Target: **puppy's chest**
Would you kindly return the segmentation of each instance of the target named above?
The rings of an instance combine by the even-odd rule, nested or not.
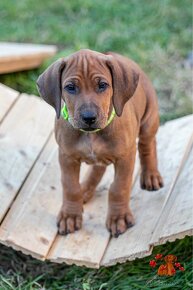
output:
[[[79,157],[82,162],[86,162],[87,164],[104,165],[108,165],[114,161],[114,155],[108,143],[110,142],[106,142],[101,138],[95,135],[88,134],[87,136],[83,136],[83,138],[81,138],[76,146],[76,149],[79,154]]]

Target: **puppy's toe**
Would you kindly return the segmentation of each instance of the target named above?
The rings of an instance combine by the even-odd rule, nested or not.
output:
[[[108,215],[106,223],[107,228],[110,232],[112,236],[117,238],[118,236],[122,234],[130,227],[134,225],[134,219],[132,214],[130,213],[132,212],[128,212],[123,215]]]
[[[127,228],[129,228],[131,227],[135,224],[135,220],[131,212],[128,212],[125,217],[126,219]]]
[[[77,214],[78,215],[71,215],[66,213],[62,211],[59,214],[57,221],[58,231],[58,232],[60,235],[64,235],[75,232],[75,231],[80,229],[82,224],[82,216]]]
[[[163,188],[163,180],[159,172],[157,171],[148,171],[148,170],[141,173],[140,181],[141,187],[142,189],[150,191],[154,191],[159,190],[162,186]]]

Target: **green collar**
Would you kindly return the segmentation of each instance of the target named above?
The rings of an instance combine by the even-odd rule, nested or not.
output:
[[[61,110],[61,116],[65,119],[63,120],[67,120],[68,122],[69,117],[68,110],[66,105],[65,102]],[[115,116],[116,115],[114,107],[113,108],[111,114],[109,118],[105,127],[106,127],[111,123]],[[98,129],[91,131],[86,131],[82,129],[79,130],[86,133],[94,133],[99,131],[103,129]]]

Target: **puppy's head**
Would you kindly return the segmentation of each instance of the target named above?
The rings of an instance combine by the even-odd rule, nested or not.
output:
[[[108,55],[89,50],[82,50],[66,58],[62,58],[54,63],[38,78],[37,83],[39,91],[44,100],[54,107],[58,118],[60,117],[61,105],[61,99],[63,99],[67,106],[69,117],[69,121],[75,129],[82,129],[90,131],[97,129],[103,129],[106,125],[108,119],[114,106],[117,115],[121,116],[125,104],[134,93],[138,83],[138,74],[134,71],[119,58],[112,55]]]

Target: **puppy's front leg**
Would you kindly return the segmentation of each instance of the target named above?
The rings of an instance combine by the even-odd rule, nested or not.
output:
[[[80,230],[82,223],[83,199],[81,189],[79,182],[80,164],[79,162],[72,159],[64,154],[59,150],[59,161],[61,169],[61,178],[63,190],[63,204],[60,212],[58,218],[58,228],[59,234],[63,235],[74,232],[76,230]]]
[[[128,227],[134,226],[134,219],[131,211],[129,207],[130,194],[132,182],[132,176],[134,167],[135,157],[136,150],[135,149],[130,152],[128,156],[126,156],[122,159],[117,160],[115,164],[115,176],[114,181],[111,186],[109,192],[109,203],[108,214],[106,224],[108,229],[114,237],[118,237],[118,236],[126,231]]]

